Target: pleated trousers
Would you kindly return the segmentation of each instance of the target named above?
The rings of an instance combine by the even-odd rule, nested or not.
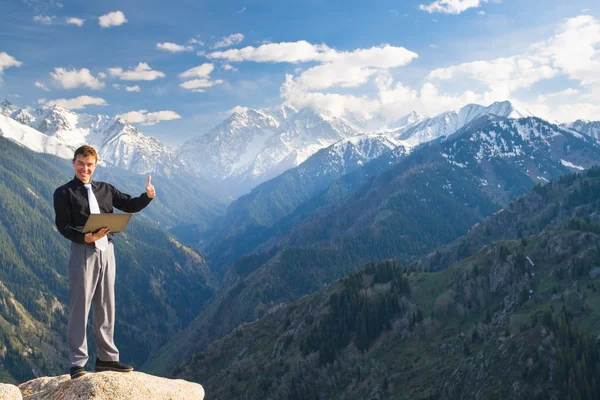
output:
[[[84,367],[88,360],[88,351],[86,329],[89,313],[92,306],[93,320],[93,329],[97,346],[97,357],[103,361],[119,361],[119,352],[114,343],[115,307],[114,285],[115,281],[115,263],[114,248],[112,242],[103,252],[94,247],[71,242],[68,272],[70,299],[70,307],[68,323],[68,335],[69,361],[71,367],[77,366]]]

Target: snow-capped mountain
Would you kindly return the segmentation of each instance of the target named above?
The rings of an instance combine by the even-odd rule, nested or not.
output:
[[[40,108],[35,110],[18,108],[5,100],[0,105],[0,113],[12,121],[4,121],[6,131],[10,129],[11,133],[5,132],[2,134],[35,151],[52,154],[64,158],[71,158],[74,149],[84,144],[92,145],[98,150],[101,164],[119,167],[141,174],[153,172],[168,174],[172,170],[184,167],[183,163],[177,158],[172,150],[153,137],[147,137],[131,124],[123,119],[100,115],[79,114],[57,106]],[[19,136],[18,132],[28,132]]]
[[[0,136],[4,137],[32,150],[41,153],[51,154],[63,158],[72,158],[75,148],[55,138],[47,136],[36,130],[28,126],[22,124],[3,114],[0,114]]]
[[[470,122],[484,115],[493,115],[510,118],[521,118],[533,116],[534,115],[522,108],[518,108],[508,101],[496,102],[487,107],[475,104],[470,104],[457,111],[444,112],[434,117],[424,119],[416,124],[405,127],[396,131],[397,139],[401,140],[404,145],[411,148],[423,143],[436,139],[443,136],[447,136],[457,131]]]
[[[595,121],[581,120],[581,119],[574,122],[564,125],[568,128],[574,130],[583,134],[589,136],[598,140],[600,140],[600,121]]]
[[[569,171],[579,171],[597,164],[600,159],[600,144],[594,139],[534,117],[515,119],[488,115],[479,118],[452,135],[442,139],[440,155],[455,168],[463,169],[471,174],[479,177],[483,186],[490,186],[489,190],[505,198],[500,202],[506,202],[511,195],[515,195],[533,182],[543,184]]]
[[[282,107],[271,114],[266,110],[249,110],[234,113],[228,119],[206,134],[186,142],[180,148],[177,154],[198,172],[210,180],[224,184],[240,194],[249,190],[259,183],[274,177],[288,169],[298,165],[319,150],[358,133],[347,121],[333,116],[329,113],[319,113],[308,107],[296,112],[292,107]]]

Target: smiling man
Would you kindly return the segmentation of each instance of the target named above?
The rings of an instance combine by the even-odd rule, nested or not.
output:
[[[114,343],[115,307],[114,289],[115,277],[115,260],[111,234],[106,227],[94,233],[83,233],[83,228],[90,214],[101,213],[113,213],[113,208],[128,212],[138,212],[147,206],[156,195],[149,175],[145,193],[135,198],[121,192],[108,183],[92,181],[92,177],[97,165],[98,157],[94,148],[90,146],[81,146],[75,151],[72,163],[76,175],[71,181],[60,187],[54,193],[55,222],[59,232],[71,242],[68,272],[70,299],[70,310],[68,324],[68,340],[70,371],[71,379],[86,375],[85,366],[88,360],[86,329],[89,311],[93,304],[93,325],[97,348],[95,371],[111,371],[128,372],[134,369],[129,365],[119,362],[119,352]]]

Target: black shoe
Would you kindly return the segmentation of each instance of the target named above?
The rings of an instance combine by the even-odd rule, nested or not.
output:
[[[116,361],[103,361],[99,359],[96,359],[95,368],[95,372],[111,371],[122,372],[129,372],[133,370],[132,366]]]
[[[82,376],[86,375],[86,373],[87,373],[83,367],[74,366],[76,367],[70,367],[70,375],[71,379],[76,379]]]

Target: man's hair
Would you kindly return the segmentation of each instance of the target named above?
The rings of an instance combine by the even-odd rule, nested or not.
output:
[[[98,160],[98,156],[96,151],[92,146],[86,145],[84,145],[76,149],[73,158],[74,162],[78,155],[80,155],[84,157],[92,156],[96,159],[96,163]]]

